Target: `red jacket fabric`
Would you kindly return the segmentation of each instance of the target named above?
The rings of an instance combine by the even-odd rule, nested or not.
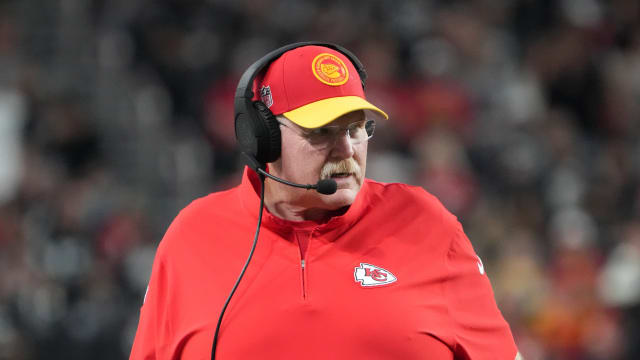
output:
[[[367,179],[347,212],[324,223],[285,221],[265,211],[256,251],[244,277],[225,314],[220,331],[216,358],[221,360],[240,359],[469,359],[514,360],[517,351],[511,332],[496,305],[491,286],[480,261],[457,220],[431,195],[420,188],[401,184],[384,184]],[[242,184],[230,190],[211,194],[195,201],[181,211],[169,228],[158,248],[130,359],[210,359],[215,327],[222,307],[250,251],[256,226],[259,204],[259,183],[253,171],[245,171]]]

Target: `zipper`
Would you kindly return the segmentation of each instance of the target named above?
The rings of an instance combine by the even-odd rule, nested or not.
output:
[[[305,268],[306,262],[305,264],[305,259],[301,259],[301,267],[302,285],[302,295],[303,299],[306,299],[306,292],[305,273]]]
[[[307,255],[311,240],[314,231],[312,230],[308,232],[306,231],[297,232],[295,236],[296,236],[300,249],[300,255],[301,263],[300,261],[301,277],[302,297],[305,301],[307,298],[307,292],[306,269],[307,265],[306,261]],[[306,244],[303,246],[301,242],[302,241]],[[301,238],[304,237],[304,239]]]

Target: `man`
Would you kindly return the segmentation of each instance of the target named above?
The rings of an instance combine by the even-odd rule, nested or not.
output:
[[[236,122],[238,138],[251,159],[240,186],[196,200],[177,216],[159,246],[130,359],[208,359],[216,332],[215,358],[229,359],[515,359],[518,353],[509,328],[498,309],[484,268],[455,217],[423,189],[401,184],[382,184],[365,178],[368,141],[374,133],[376,119],[384,122],[388,115],[364,99],[362,66],[351,53],[335,45],[296,44],[275,51],[250,68],[240,82],[236,97]],[[296,188],[256,175],[265,168],[271,174],[295,183],[315,183],[322,179],[335,180],[335,192],[331,194]],[[254,256],[226,309],[224,305],[250,251]],[[270,137],[277,148],[264,161],[262,145],[252,144]],[[255,252],[251,251],[251,236],[260,217],[262,224]],[[265,209],[259,218],[260,193],[263,188]],[[248,99],[258,110],[257,115],[241,103]],[[258,136],[264,126],[272,128]],[[220,318],[219,334],[215,327]]]

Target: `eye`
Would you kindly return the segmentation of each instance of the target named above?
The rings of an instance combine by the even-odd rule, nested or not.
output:
[[[365,121],[357,121],[359,122],[355,122],[348,125],[348,130],[351,132],[357,131],[365,128]]]
[[[364,127],[366,131],[368,136],[370,137],[372,136],[374,132],[376,127],[376,123],[375,121],[370,119],[369,121],[368,119],[364,125]]]
[[[330,137],[333,133],[332,129],[328,127],[322,127],[313,130],[309,132],[309,137],[314,138],[319,138]]]

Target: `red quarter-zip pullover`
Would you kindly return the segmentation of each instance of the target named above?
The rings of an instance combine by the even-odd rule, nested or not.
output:
[[[220,329],[217,356],[219,360],[244,359],[434,359],[514,360],[517,351],[509,327],[496,306],[491,286],[480,261],[456,219],[433,197],[420,188],[401,184],[384,184],[366,179],[357,197],[346,213],[323,224],[287,221],[273,216],[265,210],[261,233],[253,259],[228,308]],[[257,220],[259,183],[253,171],[245,171],[242,185],[198,199],[184,209],[173,222],[159,246],[130,359],[209,359],[216,323],[222,307],[249,253]]]

